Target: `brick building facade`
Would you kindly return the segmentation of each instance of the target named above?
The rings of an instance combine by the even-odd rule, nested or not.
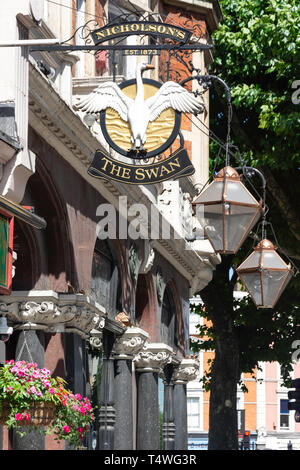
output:
[[[193,176],[145,187],[92,178],[86,171],[97,148],[109,150],[97,122],[90,128],[84,121],[84,115],[73,108],[76,97],[87,94],[99,84],[113,78],[119,83],[132,77],[139,57],[93,55],[80,51],[29,51],[28,47],[17,45],[20,40],[71,40],[73,45],[84,45],[83,37],[73,34],[75,30],[91,20],[99,26],[119,14],[131,15],[137,22],[141,11],[190,29],[196,38],[199,33],[206,42],[222,16],[217,2],[173,1],[101,1],[97,0],[31,1],[14,0],[1,6],[0,42],[10,37],[14,46],[1,48],[0,55],[6,67],[0,78],[0,131],[18,143],[10,152],[1,154],[2,176],[0,185],[1,195],[19,206],[31,206],[47,223],[46,229],[36,229],[16,217],[14,234],[15,270],[10,295],[1,296],[2,313],[15,330],[6,345],[6,359],[32,360],[49,369],[53,375],[63,377],[74,392],[91,397],[100,367],[103,371],[100,387],[96,389],[96,403],[99,407],[97,423],[84,445],[92,447],[92,436],[96,436],[96,449],[160,449],[158,381],[163,380],[165,406],[163,410],[163,448],[168,449],[185,449],[187,445],[186,383],[193,378],[194,362],[188,355],[189,298],[209,282],[218,259],[206,240],[198,240],[195,245],[187,241],[183,232],[192,220],[190,200],[195,194],[195,184],[204,184],[208,176],[208,137],[202,132],[194,116],[183,116],[182,128],[185,144],[195,168]],[[172,226],[180,235],[175,239],[121,238],[102,240],[97,236],[100,208],[107,203],[120,214],[120,205],[125,202],[129,207],[140,202],[150,211],[152,206],[156,207],[163,222]],[[0,435],[1,449],[63,449],[65,445],[35,432],[22,438],[4,426]],[[213,58],[208,50],[195,53],[190,58],[204,75]],[[167,78],[164,53],[151,59],[156,68],[150,78],[163,81]],[[170,79],[177,81],[186,78],[184,70],[173,57],[169,65]],[[205,112],[199,118],[207,126],[209,114],[208,98],[204,94]],[[10,118],[14,135],[10,135],[6,125]],[[165,375],[167,363],[169,375]]]

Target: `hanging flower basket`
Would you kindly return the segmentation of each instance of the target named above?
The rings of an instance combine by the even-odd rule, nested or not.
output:
[[[17,433],[20,427],[35,428],[39,427],[46,434],[55,434],[57,440],[67,439],[71,445],[81,445],[84,436],[94,418],[93,410],[88,399],[78,394],[75,395],[65,387],[65,382],[61,377],[52,378],[48,369],[38,369],[37,364],[10,360],[0,370],[0,424],[5,425],[9,428],[16,428]]]
[[[49,426],[54,421],[56,413],[56,405],[52,403],[33,401],[25,411],[25,409],[17,415],[16,426],[30,426],[34,427],[41,426]],[[10,401],[3,401],[2,406],[2,412],[0,416],[0,425],[5,425],[9,419],[11,411]]]

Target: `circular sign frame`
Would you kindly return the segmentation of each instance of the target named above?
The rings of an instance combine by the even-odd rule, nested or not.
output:
[[[122,148],[115,143],[112,139],[107,128],[106,123],[106,110],[100,111],[100,123],[102,132],[105,139],[108,143],[110,147],[120,154],[128,158],[133,159],[146,159],[160,155],[162,153],[170,147],[179,133],[180,129],[181,121],[181,114],[179,111],[173,110],[175,115],[174,124],[173,130],[167,140],[159,147],[155,149],[148,152],[144,151],[127,151]],[[143,78],[143,84],[148,84],[153,86],[159,89],[162,85],[162,83],[151,79]],[[121,83],[119,86],[122,89],[132,85],[136,84],[136,79],[131,79]]]

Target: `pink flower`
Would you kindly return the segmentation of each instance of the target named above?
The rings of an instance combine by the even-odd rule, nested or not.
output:
[[[50,394],[55,394],[55,392],[54,388],[49,388],[49,390],[48,390]]]
[[[28,421],[30,417],[30,415],[27,411],[24,416],[25,420],[27,420]]]
[[[81,400],[82,398],[83,397],[79,394],[76,394],[75,397],[76,399]]]
[[[17,413],[15,416],[15,417],[17,421],[21,421],[23,419],[23,415],[21,413]]]
[[[79,410],[82,414],[86,414],[86,410],[85,407],[81,406]]]
[[[63,428],[65,433],[69,433],[70,429],[71,428],[67,425],[66,424]]]

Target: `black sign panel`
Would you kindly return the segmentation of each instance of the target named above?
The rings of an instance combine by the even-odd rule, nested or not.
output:
[[[129,35],[151,35],[158,36],[170,39],[178,43],[185,43],[190,39],[192,32],[183,28],[171,24],[155,22],[144,21],[142,22],[129,22],[118,24],[111,24],[95,30],[91,34],[96,45],[122,36],[126,37]]]
[[[141,165],[128,164],[114,159],[105,152],[101,150],[96,151],[93,161],[89,167],[88,172],[91,176],[113,180],[123,183],[144,185],[153,184],[171,179],[175,179],[193,174],[195,170],[190,160],[186,149],[180,148],[169,157],[153,164]]]

